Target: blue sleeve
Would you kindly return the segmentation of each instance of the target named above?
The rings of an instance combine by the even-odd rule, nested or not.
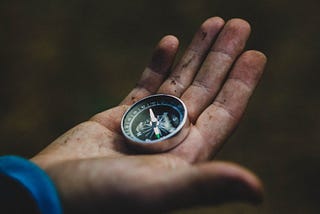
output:
[[[15,156],[2,156],[0,159],[0,199],[1,203],[0,210],[4,211],[5,209],[9,213],[31,213],[54,214],[61,214],[62,210],[58,195],[58,194],[53,183],[47,174],[35,164],[23,158]]]

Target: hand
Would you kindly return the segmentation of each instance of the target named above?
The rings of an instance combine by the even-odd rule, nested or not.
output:
[[[250,27],[248,23],[239,19],[233,19],[225,23],[221,18],[215,17],[207,20],[202,24],[185,53],[174,69],[171,69],[178,47],[178,40],[172,36],[165,36],[159,43],[155,50],[150,63],[144,71],[137,85],[122,102],[119,106],[105,111],[96,115],[86,122],[82,123],[68,131],[36,156],[32,160],[46,171],[51,176],[57,187],[66,211],[98,213],[117,211],[143,212],[159,212],[199,205],[212,205],[236,200],[240,201],[259,202],[262,197],[262,184],[254,174],[236,164],[214,161],[208,162],[219,150],[238,124],[250,97],[263,71],[266,61],[266,57],[258,51],[243,51],[250,32]],[[165,153],[155,154],[137,154],[127,146],[120,130],[120,120],[127,107],[141,98],[154,93],[161,93],[174,95],[181,98],[185,103],[187,107],[191,124],[188,135],[184,141],[173,149]]]

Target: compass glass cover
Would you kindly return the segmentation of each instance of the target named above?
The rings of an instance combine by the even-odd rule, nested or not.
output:
[[[146,143],[151,142],[156,142],[161,141],[170,137],[174,135],[179,132],[183,125],[186,119],[186,109],[184,105],[181,100],[172,96],[164,95],[154,95],[139,101],[130,108],[125,115],[122,121],[122,129],[126,137],[133,141],[138,142]]]

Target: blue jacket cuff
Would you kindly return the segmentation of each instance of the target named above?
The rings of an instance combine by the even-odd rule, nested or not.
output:
[[[15,156],[2,156],[0,159],[0,174],[5,176],[13,180],[22,186],[28,191],[35,202],[40,212],[44,214],[61,214],[62,212],[61,204],[59,199],[58,194],[52,181],[46,173],[40,168],[35,164],[23,158]]]

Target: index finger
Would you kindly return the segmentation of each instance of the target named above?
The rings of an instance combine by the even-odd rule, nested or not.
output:
[[[153,55],[149,64],[145,69],[140,78],[136,86],[127,96],[120,104],[125,105],[130,105],[140,99],[144,97],[152,94],[156,92],[164,80],[170,70],[176,54],[178,47],[179,42],[177,38],[173,36],[169,35],[162,38],[155,49]]]

